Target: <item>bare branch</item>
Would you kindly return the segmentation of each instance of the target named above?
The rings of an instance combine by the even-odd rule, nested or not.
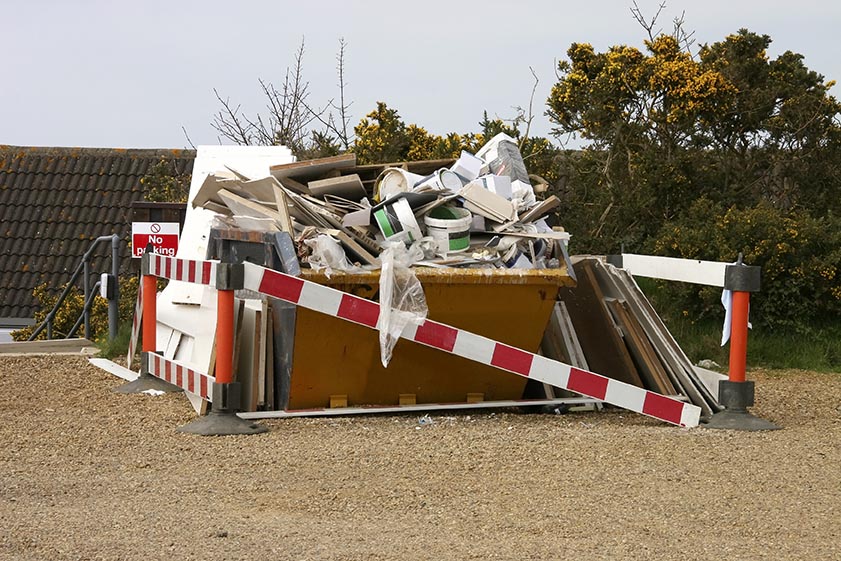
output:
[[[696,31],[687,32],[684,28],[685,20],[685,11],[683,11],[680,16],[674,18],[673,23],[673,32],[672,34],[678,42],[686,51],[692,57],[691,47],[695,42],[694,36]]]
[[[189,145],[193,150],[197,150],[195,145],[190,138],[185,127],[182,124],[182,130]]]
[[[240,105],[232,109],[229,98],[223,99],[214,87],[213,92],[223,108],[214,117],[212,125],[222,136],[240,145],[251,145],[251,136],[248,124],[243,124],[240,117]]]
[[[644,15],[636,0],[633,1],[633,6],[630,10],[633,17],[643,28],[648,33],[649,40],[653,41],[658,36],[663,32],[661,30],[654,31],[658,18],[667,5],[665,1],[661,2],[654,16],[649,20]]]
[[[533,112],[533,104],[536,91],[539,83],[539,79],[532,66],[528,67],[534,79],[534,83],[529,102],[527,115],[525,119],[526,127],[525,131],[520,140],[518,148],[522,149],[529,136],[531,125],[534,117]]]

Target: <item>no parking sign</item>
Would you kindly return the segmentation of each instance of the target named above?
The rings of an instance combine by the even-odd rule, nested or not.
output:
[[[132,257],[137,258],[142,257],[148,244],[152,244],[153,253],[169,256],[175,256],[178,247],[179,233],[180,227],[179,223],[149,222],[132,222]]]

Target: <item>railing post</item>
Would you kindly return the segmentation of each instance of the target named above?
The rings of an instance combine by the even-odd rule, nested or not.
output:
[[[83,276],[84,302],[87,303],[89,299],[90,288],[89,284],[90,274],[88,260],[83,260]],[[90,310],[86,305],[83,310],[84,326],[84,339],[90,339]]]
[[[760,291],[760,267],[742,265],[742,254],[735,265],[729,265],[725,270],[724,289],[732,291],[731,313],[729,380],[719,382],[719,401],[726,409],[713,415],[711,419],[705,426],[709,428],[728,429],[750,431],[779,429],[780,427],[763,419],[754,416],[746,410],[754,404],[754,382],[746,380],[747,347],[750,293]]]
[[[120,393],[141,393],[151,389],[168,392],[179,392],[184,390],[152,375],[149,369],[150,355],[157,352],[156,331],[157,326],[156,315],[157,287],[157,278],[152,271],[151,260],[153,255],[148,252],[143,255],[141,263],[141,286],[143,302],[141,367],[139,378],[117,387],[113,390]]]
[[[108,313],[109,323],[109,337],[111,341],[115,340],[118,334],[119,326],[119,273],[120,257],[119,236],[115,234],[111,236],[112,264],[112,270],[111,272],[113,284],[113,293],[110,295]]]
[[[242,264],[218,263],[217,268],[216,286],[217,292],[216,372],[212,390],[212,408],[209,414],[179,428],[179,432],[208,435],[256,434],[266,432],[266,427],[243,420],[236,415],[241,405],[241,385],[234,381],[234,367],[233,363],[234,345],[234,290],[244,288],[244,268]]]

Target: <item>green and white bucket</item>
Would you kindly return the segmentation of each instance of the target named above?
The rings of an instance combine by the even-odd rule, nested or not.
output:
[[[440,252],[445,254],[466,251],[470,246],[470,226],[472,222],[472,215],[468,210],[458,207],[437,207],[424,216],[424,221],[428,234],[437,242]]]
[[[387,202],[379,206],[373,212],[373,216],[378,227],[387,240],[402,241],[409,244],[423,236],[411,207],[405,198],[399,198],[391,202]]]

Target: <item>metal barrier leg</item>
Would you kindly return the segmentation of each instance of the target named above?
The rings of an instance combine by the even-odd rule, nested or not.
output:
[[[122,385],[113,390],[119,393],[141,393],[150,389],[167,392],[180,392],[182,389],[150,374],[149,367],[149,353],[156,352],[156,314],[157,278],[150,273],[148,256],[144,255],[141,269],[143,273],[141,287],[143,294],[142,343],[141,368],[139,377],[135,380]]]
[[[747,431],[774,430],[780,427],[763,419],[756,417],[746,410],[754,404],[754,381],[746,381],[746,366],[750,291],[755,291],[759,289],[758,269],[755,273],[749,270],[754,268],[735,264],[736,269],[730,274],[730,267],[725,278],[725,288],[732,289],[732,313],[730,349],[729,380],[719,382],[719,401],[726,409],[713,415],[711,420],[704,426],[715,429],[727,429]]]
[[[216,364],[215,381],[213,385],[211,398],[212,406],[210,413],[177,429],[180,432],[204,435],[233,435],[258,434],[268,431],[266,427],[239,418],[236,414],[240,407],[241,399],[241,388],[239,383],[233,381],[234,327],[234,289],[243,287],[243,265],[219,264],[217,270],[217,309]]]

